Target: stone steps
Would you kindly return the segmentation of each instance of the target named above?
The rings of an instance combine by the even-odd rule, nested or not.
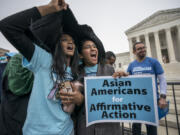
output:
[[[162,126],[159,126],[158,129],[158,135],[166,135],[167,134],[166,131],[166,127]],[[179,135],[178,130],[170,127],[168,127],[168,135]]]
[[[170,114],[169,113],[166,117],[167,121],[167,126],[172,128],[177,129],[177,124],[176,115]],[[165,118],[164,118],[159,121],[159,125],[164,126],[165,126]],[[178,115],[179,121],[180,119],[180,115]],[[180,121],[179,124],[180,126]]]
[[[159,125],[157,129],[158,129],[158,135],[166,135],[166,127]],[[178,132],[178,130],[174,128],[168,127],[168,135],[179,135]],[[130,130],[131,129],[132,131],[132,123],[130,126],[129,123],[124,123],[124,126],[127,131],[127,129]],[[143,123],[142,125],[142,134],[145,135],[147,134],[145,134],[146,132],[146,127]],[[133,135],[130,133],[124,132],[124,135]]]
[[[171,114],[175,115],[176,111],[175,113],[175,109],[169,109],[169,114]],[[177,110],[178,115],[180,115],[180,109]]]
[[[180,85],[174,85],[174,88],[178,90],[180,90]],[[167,89],[172,89],[172,86],[171,85],[167,85]]]
[[[175,105],[170,103],[169,110],[169,114],[175,114]],[[180,116],[180,104],[177,104],[177,111]]]
[[[171,101],[170,102],[169,110],[169,114],[175,114],[175,107],[174,102],[173,91],[170,89],[168,89],[167,92],[167,100]],[[180,89],[178,89],[176,88],[180,88],[180,86],[176,86],[175,89],[176,87],[175,91],[176,101],[177,107],[177,111],[179,115],[180,113]],[[168,88],[170,87],[169,85]]]
[[[170,96],[167,96],[167,102],[169,99],[170,103],[170,104],[174,104],[174,97]],[[180,104],[180,97],[176,97],[176,104]]]
[[[173,91],[172,90],[168,90],[167,92],[167,96],[173,96]],[[175,92],[175,96],[178,97],[180,97],[180,90],[176,90]]]

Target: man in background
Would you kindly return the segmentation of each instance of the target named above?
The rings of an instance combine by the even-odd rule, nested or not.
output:
[[[136,57],[136,60],[135,60],[129,64],[127,71],[131,75],[137,75],[150,74],[155,76],[155,81],[157,93],[158,104],[160,108],[164,108],[167,106],[166,99],[166,88],[167,86],[165,78],[163,69],[160,63],[156,59],[148,57],[146,57],[146,46],[141,42],[136,42],[133,46],[133,52]],[[133,123],[132,129],[133,135],[140,135],[141,133],[141,124],[139,123]],[[147,131],[147,135],[157,135],[157,127],[155,126],[150,125],[146,125]],[[158,92],[157,80],[159,80],[160,88],[160,96]]]
[[[108,51],[107,53],[106,51],[105,58],[106,60],[106,64],[108,64],[112,66],[113,66],[114,62],[115,64],[116,58],[116,57],[114,53],[110,51]]]

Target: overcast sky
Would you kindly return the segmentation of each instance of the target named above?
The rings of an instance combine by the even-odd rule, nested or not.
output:
[[[80,24],[86,24],[90,25],[98,36],[102,41],[105,47],[105,51],[112,51],[116,53],[126,52],[129,51],[129,47],[127,37],[124,32],[131,27],[135,25],[149,16],[160,10],[175,8],[180,8],[180,0],[67,0],[67,2],[70,6]],[[35,6],[47,4],[51,0],[0,0],[0,20],[7,16],[25,9]],[[3,48],[8,49],[11,51],[16,51],[9,42],[3,37],[0,32],[0,47]]]

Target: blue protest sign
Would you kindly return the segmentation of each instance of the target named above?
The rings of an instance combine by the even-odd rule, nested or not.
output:
[[[114,79],[114,78],[108,76],[104,77],[85,77],[85,94],[86,116],[86,124],[87,126],[91,125],[95,123],[110,122],[130,122],[145,123],[151,125],[158,125],[157,101],[156,91],[154,77],[153,75],[144,75],[139,76],[131,76]]]

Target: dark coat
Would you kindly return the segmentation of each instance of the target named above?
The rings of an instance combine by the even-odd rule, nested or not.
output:
[[[2,79],[2,98],[0,108],[0,135],[22,135],[22,127],[23,127],[26,116],[27,108],[30,95],[30,91],[32,90],[33,81],[34,77],[33,78],[33,73],[29,71],[25,68],[22,65],[22,57],[20,54],[16,54],[18,55],[13,56],[6,66]]]
[[[2,79],[3,73],[7,63],[0,63],[0,105],[1,103],[1,99],[2,85]]]
[[[75,127],[76,135],[119,135],[121,133],[120,130],[120,123],[102,123],[94,124],[88,127],[86,127],[86,118],[85,109],[85,105],[84,102],[78,112],[76,112],[77,114],[76,118],[76,122]],[[98,68],[97,76],[111,76],[114,72],[114,68],[108,65],[101,66],[99,63]],[[84,74],[82,71],[79,80],[84,80],[81,78],[84,78]]]
[[[0,135],[22,135],[22,128],[26,117],[27,107],[30,95],[30,93],[27,94],[22,96],[17,96],[11,92],[8,87],[8,80],[7,76],[4,76],[2,83],[3,87],[2,92],[2,102],[0,108]]]

